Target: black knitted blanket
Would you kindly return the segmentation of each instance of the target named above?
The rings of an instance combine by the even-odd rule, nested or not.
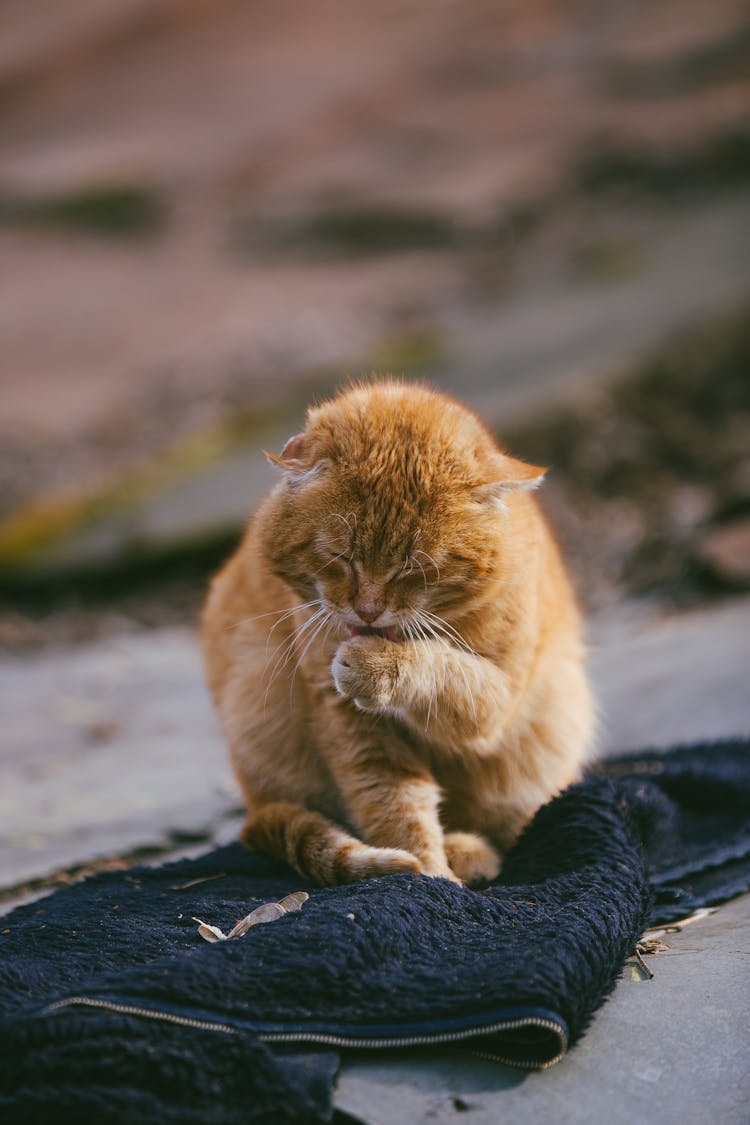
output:
[[[0,1121],[30,1124],[54,1121],[146,1123],[328,1122],[339,1049],[450,1043],[517,1066],[536,1068],[553,1064],[581,1037],[649,922],[670,921],[750,887],[750,741],[735,741],[645,754],[600,764],[589,777],[542,808],[508,857],[501,878],[484,891],[418,876],[396,875],[338,888],[312,888],[304,907],[229,941],[207,945],[197,933],[196,916],[227,930],[254,907],[305,887],[292,870],[234,844],[194,860],[101,874],[0,918]]]

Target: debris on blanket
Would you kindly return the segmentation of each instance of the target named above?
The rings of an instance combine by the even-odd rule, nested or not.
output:
[[[181,891],[192,888],[201,884],[219,879],[226,878],[226,872],[219,872],[208,875],[201,876],[182,883],[170,886],[170,891]]]
[[[227,940],[229,936],[225,934],[219,928],[206,923],[193,916],[193,921],[199,923],[198,928],[198,934],[210,943]]]
[[[262,904],[237,923],[227,935],[219,928],[196,918],[192,919],[198,923],[198,932],[200,936],[210,943],[238,938],[242,936],[254,925],[268,923],[276,920],[286,914],[300,910],[302,906],[309,896],[306,892],[298,891],[287,896],[279,901]]]
[[[666,925],[649,928],[638,942],[633,953],[627,962],[631,967],[631,977],[635,980],[642,979],[637,970],[641,970],[648,980],[654,979],[654,974],[643,960],[643,956],[669,951],[670,946],[661,939],[667,934],[681,932],[686,926],[703,919],[717,912],[717,908],[708,907],[699,909],[689,916]]]

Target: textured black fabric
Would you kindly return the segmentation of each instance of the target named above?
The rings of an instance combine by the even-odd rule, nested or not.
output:
[[[240,940],[208,946],[197,936],[194,915],[226,929],[255,906],[304,887],[289,868],[233,845],[179,864],[102,874],[0,918],[0,1115],[4,1122],[73,1119],[83,1122],[248,1122],[328,1121],[336,1053],[319,1047],[328,1040],[386,1041],[437,1040],[473,1034],[471,1045],[522,1065],[544,1065],[581,1036],[649,920],[668,920],[744,890],[750,883],[750,742],[732,742],[608,762],[541,810],[507,859],[501,878],[483,892],[405,874],[338,888],[308,888],[311,897],[300,912],[252,929]],[[297,1043],[291,1050],[266,1040],[281,1033]]]
[[[686,916],[699,907],[714,905],[750,889],[750,740],[739,739],[676,748],[667,754],[653,751],[600,763],[597,772],[625,783],[631,804],[640,809],[649,830],[644,832],[645,858],[654,895],[652,922],[666,922]]]
[[[3,1121],[47,1125],[53,1122],[107,1123],[173,1123],[177,1125],[243,1125],[329,1121],[331,1089],[340,1060],[333,1051],[313,1054],[277,1055],[249,1034],[200,1033],[189,1027],[71,1007],[56,1015],[20,1019],[2,1042],[0,1110]]]

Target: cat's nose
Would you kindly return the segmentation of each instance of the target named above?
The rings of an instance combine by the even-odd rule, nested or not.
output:
[[[383,610],[382,606],[374,602],[366,601],[368,602],[357,602],[354,606],[355,611],[363,622],[368,625],[372,624],[381,614]]]

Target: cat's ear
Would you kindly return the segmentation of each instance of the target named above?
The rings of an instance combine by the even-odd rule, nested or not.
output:
[[[540,486],[548,469],[520,461],[505,454],[499,454],[493,462],[493,474],[497,473],[498,478],[478,487],[477,491],[482,499],[491,503],[502,511],[505,507],[505,498],[507,494],[535,490]]]
[[[298,473],[307,472],[313,467],[313,463],[308,436],[304,433],[299,433],[290,438],[283,447],[280,455],[276,455],[264,450],[264,455],[271,465]]]

